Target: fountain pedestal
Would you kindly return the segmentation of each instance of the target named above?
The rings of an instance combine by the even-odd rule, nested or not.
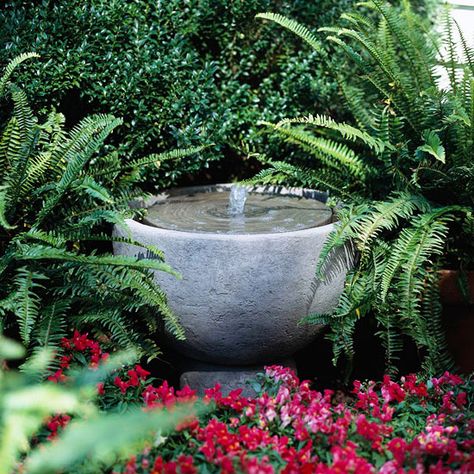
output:
[[[119,226],[115,228],[114,235],[131,237],[140,242],[156,246],[164,252],[166,261],[183,276],[182,281],[162,272],[155,272],[155,280],[167,294],[170,307],[178,316],[185,331],[186,340],[179,341],[169,334],[169,344],[181,355],[207,363],[240,368],[244,372],[251,366],[260,366],[287,358],[313,340],[321,330],[320,326],[299,324],[302,318],[312,313],[329,313],[335,306],[344,287],[345,271],[341,263],[344,253],[334,255],[334,265],[329,269],[330,279],[318,280],[315,275],[316,266],[323,244],[335,225],[327,221],[318,226],[295,231],[247,233],[223,233],[183,231],[163,228],[128,220],[129,234]],[[258,188],[252,192],[283,196],[299,196],[324,202],[325,194],[301,189]],[[115,254],[134,256],[143,255],[143,249],[119,242],[114,242]],[[229,184],[211,187],[193,188],[193,192],[229,192]],[[236,369],[218,370],[224,378],[224,372],[233,373],[237,381],[241,378]],[[196,381],[196,375],[187,374],[184,379]],[[176,190],[189,195],[189,189]]]
[[[186,368],[180,378],[180,384],[181,388],[187,385],[196,390],[199,396],[203,396],[207,388],[213,387],[219,382],[223,395],[227,395],[231,391],[237,389],[242,389],[242,395],[248,397],[255,396],[255,391],[252,386],[252,382],[256,380],[256,374],[264,372],[265,365],[241,366],[227,366],[208,364],[197,361],[192,361],[188,360],[185,364]],[[286,358],[288,359],[275,361],[273,364],[291,368],[296,372],[296,364],[293,358]]]

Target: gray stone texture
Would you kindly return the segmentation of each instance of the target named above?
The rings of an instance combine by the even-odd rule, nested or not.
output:
[[[180,376],[180,386],[182,389],[185,385],[189,385],[192,389],[197,390],[197,394],[202,397],[205,393],[205,389],[213,387],[218,383],[221,385],[221,390],[224,396],[234,389],[242,389],[242,395],[246,397],[253,397],[257,394],[252,385],[256,380],[257,374],[265,372],[264,365],[235,367],[214,365],[192,361],[188,361],[187,370]],[[275,364],[292,368],[296,373],[296,365],[294,359],[286,359],[282,361],[276,361]]]
[[[314,313],[327,313],[336,305],[343,288],[345,271],[338,266],[334,266],[332,278],[321,281],[315,278],[315,269],[322,246],[334,224],[290,232],[267,234],[218,234],[183,232],[163,229],[128,220],[131,237],[140,242],[154,245],[164,251],[166,262],[182,274],[182,280],[161,272],[156,272],[155,280],[168,295],[169,305],[179,317],[186,334],[186,341],[169,340],[174,348],[185,356],[216,364],[241,365],[262,364],[289,356],[312,341],[321,329],[317,326],[298,324],[302,317]],[[134,255],[143,254],[143,249],[121,243],[114,243],[115,254]],[[115,236],[129,236],[123,229],[115,227]]]

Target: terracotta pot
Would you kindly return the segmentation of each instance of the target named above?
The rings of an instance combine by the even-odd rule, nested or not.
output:
[[[448,346],[459,369],[465,373],[469,373],[474,372],[474,271],[467,272],[468,294],[468,299],[463,295],[459,287],[459,272],[454,270],[440,270],[440,288],[441,300],[443,307],[443,320],[446,330]]]

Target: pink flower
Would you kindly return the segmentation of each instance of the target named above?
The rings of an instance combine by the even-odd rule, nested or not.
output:
[[[269,377],[273,378],[277,382],[282,382],[290,387],[294,387],[299,384],[299,380],[293,370],[289,368],[276,365],[270,366],[265,366],[265,374]]]
[[[241,458],[241,463],[242,471],[248,474],[274,474],[274,469],[268,461],[268,456],[264,456],[260,462],[257,457],[247,458],[245,456]]]
[[[391,401],[402,402],[405,398],[406,394],[400,385],[390,380],[390,377],[386,374],[383,379],[383,384],[381,390],[384,400],[387,404]]]
[[[392,460],[393,461],[388,461],[382,465],[379,471],[378,470],[379,474],[404,474],[405,470],[401,467],[399,466],[397,462]]]
[[[402,465],[404,461],[406,455],[407,449],[407,444],[405,440],[398,437],[391,439],[387,445],[387,448],[393,455],[398,464]]]

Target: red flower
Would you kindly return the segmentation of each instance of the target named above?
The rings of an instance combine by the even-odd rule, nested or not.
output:
[[[403,390],[404,390],[411,395],[417,396],[419,398],[423,398],[428,396],[428,390],[426,384],[423,382],[417,383],[417,378],[415,374],[410,374],[405,377],[402,377],[401,379],[403,383]]]
[[[132,386],[135,387],[139,385],[140,381],[140,380],[136,371],[132,369],[128,371],[127,374],[129,377],[128,386]]]
[[[177,461],[179,468],[180,473],[183,474],[196,474],[198,471],[194,464],[193,465],[193,460],[192,456],[187,456],[183,454],[178,457]]]
[[[123,394],[125,394],[129,386],[129,384],[121,379],[118,375],[114,379],[113,383],[118,387],[122,393]]]
[[[65,356],[67,355],[60,357],[60,367],[65,369],[69,368],[72,357],[70,356]]]
[[[139,365],[135,365],[135,370],[137,374],[140,379],[145,380],[150,374],[150,372],[144,369]]]
[[[47,377],[47,380],[55,383],[64,382],[67,378],[63,373],[62,369],[58,369],[55,373]]]
[[[142,393],[142,397],[147,407],[152,407],[157,399],[158,399],[158,394],[156,393],[156,389],[152,385],[147,385]]]
[[[354,388],[352,392],[357,395],[358,400],[356,403],[356,408],[362,409],[366,409],[369,407],[379,406],[379,398],[373,389],[375,382],[370,382],[366,391],[362,391],[362,385],[360,381],[356,380],[354,383]]]
[[[379,449],[381,442],[382,438],[381,434],[381,426],[375,422],[369,422],[364,414],[360,414],[356,421],[356,425],[357,433],[372,442],[372,449]]]
[[[391,439],[387,445],[387,448],[393,455],[398,464],[403,465],[407,450],[407,444],[405,440],[398,437]]]
[[[64,414],[60,414],[54,416],[50,418],[46,425],[47,429],[51,432],[47,439],[49,440],[53,439],[58,435],[59,429],[64,429],[70,421],[70,416]]]
[[[466,392],[461,392],[457,394],[456,399],[456,403],[460,408],[467,404],[467,396]]]
[[[454,386],[463,384],[464,382],[462,378],[454,374],[449,373],[447,370],[439,380],[439,383],[442,384],[452,385]]]
[[[180,401],[191,401],[195,399],[196,399],[196,390],[192,390],[189,386],[185,385],[181,390],[176,391],[176,395]]]
[[[88,348],[91,341],[89,341],[87,337],[87,333],[81,335],[77,329],[74,332],[72,339],[72,344],[75,349],[79,351],[83,351]]]
[[[213,388],[205,389],[205,394],[204,399],[203,397],[204,402],[208,402],[213,401],[218,402],[222,399],[221,386],[220,384],[216,383],[216,384]]]
[[[405,398],[406,394],[400,385],[395,382],[391,381],[390,377],[386,374],[383,379],[383,384],[381,390],[384,399],[386,403],[393,401],[402,402]]]

